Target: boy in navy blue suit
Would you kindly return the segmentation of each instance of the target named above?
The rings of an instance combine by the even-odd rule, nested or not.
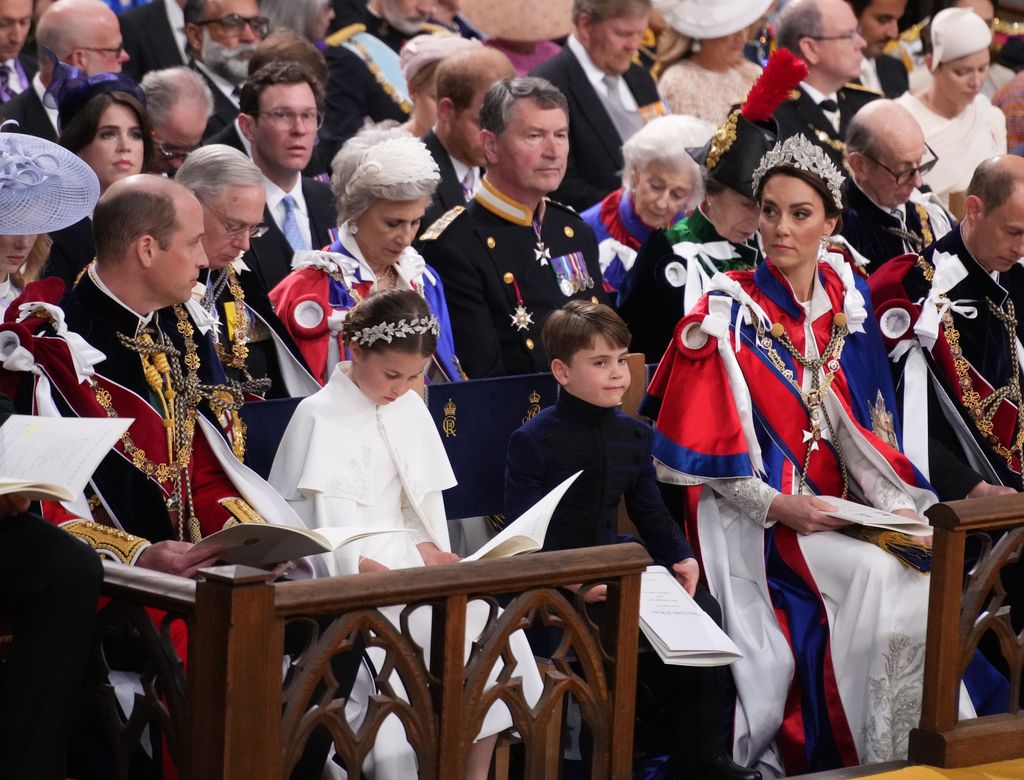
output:
[[[618,504],[625,498],[627,510],[651,556],[672,571],[683,586],[718,624],[722,624],[719,605],[699,580],[699,568],[691,547],[661,500],[651,456],[652,428],[617,409],[631,381],[626,358],[631,334],[622,319],[605,305],[575,300],[550,314],[543,326],[542,339],[553,373],[562,388],[554,406],[544,409],[511,436],[507,457],[505,506],[507,518],[516,518],[559,483],[582,468],[583,472],[563,498],[552,517],[543,550],[569,549],[617,543]],[[760,773],[735,764],[729,754],[733,702],[730,673],[726,667],[696,668],[664,665],[642,639],[638,687],[653,694],[655,709],[663,709],[668,714],[674,771],[664,777],[711,778],[718,780],[759,780]],[[589,604],[606,600],[606,587],[594,587],[585,595]],[[649,703],[642,696],[638,712]]]

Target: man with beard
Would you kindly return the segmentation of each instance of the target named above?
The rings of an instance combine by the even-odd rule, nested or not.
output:
[[[350,3],[345,0],[335,0],[334,4],[335,12],[334,29],[343,29],[351,24],[365,24],[366,31],[383,42],[397,53],[408,39],[423,32],[433,32],[439,26],[427,23],[435,4],[432,0],[372,0],[368,3]]]
[[[260,16],[256,0],[187,0],[183,10],[192,65],[208,82],[214,97],[214,111],[207,124],[204,139],[208,138],[234,122],[239,110],[240,87],[248,75],[248,64],[257,46],[269,32],[269,19]]]
[[[441,179],[436,193],[421,222],[421,230],[425,230],[447,211],[459,205],[463,206],[475,196],[483,175],[482,169],[485,159],[480,133],[479,114],[485,92],[494,82],[516,75],[512,64],[502,52],[489,47],[481,47],[443,59],[436,72],[437,119],[433,128],[422,139],[440,169]]]

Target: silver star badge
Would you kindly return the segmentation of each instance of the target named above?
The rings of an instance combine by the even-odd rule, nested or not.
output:
[[[541,266],[548,266],[551,258],[549,249],[542,243],[539,243],[535,248],[535,258]]]
[[[526,330],[533,324],[532,315],[524,306],[520,305],[515,310],[514,314],[510,315],[513,326],[521,331]]]

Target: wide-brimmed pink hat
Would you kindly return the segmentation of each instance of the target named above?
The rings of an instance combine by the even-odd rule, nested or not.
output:
[[[488,37],[521,42],[537,42],[562,38],[573,32],[572,13],[573,0],[516,0],[512,2],[497,2],[493,0],[462,0],[461,13],[469,23]]]

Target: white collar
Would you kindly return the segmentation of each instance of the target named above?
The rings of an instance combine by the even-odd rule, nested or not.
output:
[[[87,272],[90,278],[98,289],[104,294],[123,308],[135,316],[138,320],[135,336],[147,325],[152,321],[155,312],[150,312],[144,315],[140,314],[126,304],[115,294],[110,289],[102,280],[96,270],[95,263],[91,263],[87,268]]]
[[[297,211],[304,216],[307,216],[306,205],[302,191],[302,184],[301,175],[296,174],[296,183],[291,190],[285,191],[264,175],[263,180],[266,193],[266,200],[268,208],[273,212],[279,206],[286,195],[291,195],[295,203]]]
[[[244,152],[248,157],[252,158],[252,147],[251,142],[242,131],[237,115],[233,121],[233,122],[237,135],[243,147]]]
[[[591,84],[596,87],[600,84],[603,91],[604,78],[607,74],[596,65],[583,45],[574,34],[569,36],[566,44],[579,63]]]
[[[340,254],[335,255],[337,262],[344,276],[352,276],[357,266],[359,269],[359,275],[362,281],[370,281],[375,285],[377,281],[377,277],[368,263],[360,249],[355,238],[348,229],[348,222],[343,222],[339,227],[339,240],[343,247],[351,254],[353,258],[348,258]],[[410,245],[404,249],[394,267],[399,277],[410,287],[414,284],[422,286],[424,282],[422,277],[426,275],[424,258]]]
[[[44,97],[46,90],[41,81],[38,71],[32,78],[32,87],[36,93],[51,123],[56,131],[58,126],[58,109],[47,106]]]
[[[455,157],[449,153],[449,158],[451,162],[457,179],[460,184],[463,182],[466,176],[471,170],[475,172],[475,183],[479,183],[479,169],[475,166],[470,166]]]
[[[800,83],[800,87],[806,92],[816,105],[824,100],[829,99],[837,102],[837,93],[835,92],[828,94],[823,93],[805,81]]]
[[[231,82],[219,74],[214,72],[210,69],[201,61],[195,58],[193,52],[193,61],[196,67],[204,73],[213,83],[232,103],[235,107],[239,107],[239,99],[234,95],[234,91],[240,87]]]

